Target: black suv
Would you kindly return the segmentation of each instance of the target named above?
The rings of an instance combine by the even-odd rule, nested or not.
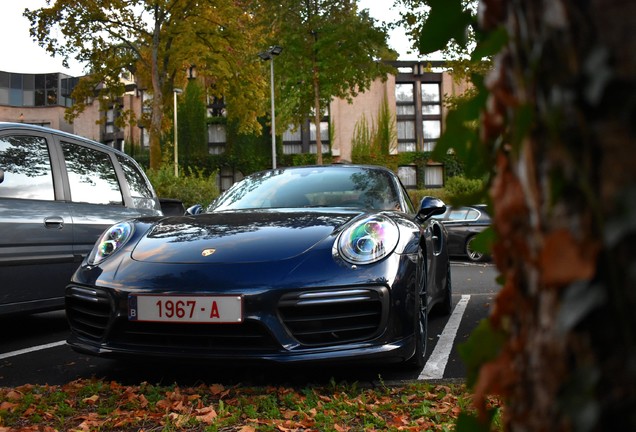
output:
[[[108,227],[121,220],[146,215],[161,215],[160,202],[143,171],[131,157],[103,144],[56,130],[36,126],[0,122],[0,315],[38,312],[64,308],[64,288],[84,256],[90,251],[100,234]]]

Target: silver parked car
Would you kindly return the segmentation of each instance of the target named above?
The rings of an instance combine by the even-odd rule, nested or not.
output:
[[[161,215],[160,202],[143,171],[133,159],[121,152],[99,143],[56,130],[23,124],[0,123],[0,315],[38,312],[63,308],[65,286],[80,263],[106,228],[119,221],[144,215]]]

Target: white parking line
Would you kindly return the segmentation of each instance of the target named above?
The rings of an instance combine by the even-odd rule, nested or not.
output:
[[[419,376],[417,380],[432,379],[442,379],[443,375],[460,323],[468,303],[470,299],[470,295],[463,295],[456,306],[441,335],[425,366]]]
[[[60,341],[42,345],[32,347],[3,354],[0,354],[0,360],[28,353],[47,349],[59,346],[65,345],[67,341],[63,340],[64,341]]]

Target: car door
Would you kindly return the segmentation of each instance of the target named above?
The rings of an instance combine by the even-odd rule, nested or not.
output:
[[[469,208],[460,207],[462,208],[453,208],[446,214],[443,222],[448,232],[449,244],[449,252],[453,255],[463,255],[465,252],[465,243],[468,232],[468,226],[469,220],[467,219],[472,210]],[[478,214],[474,210],[473,213]]]
[[[90,144],[62,137],[60,142],[68,179],[68,186],[69,206],[74,228],[73,232],[74,252],[79,260],[88,254],[98,238],[105,229],[122,220],[140,216],[139,210],[124,205],[125,186],[125,180],[118,175],[118,171],[115,167],[117,162],[112,152],[106,151]]]
[[[73,229],[70,211],[63,197],[59,158],[50,134],[23,130],[0,130],[0,314],[51,309],[62,306],[65,285],[77,266],[73,252]]]

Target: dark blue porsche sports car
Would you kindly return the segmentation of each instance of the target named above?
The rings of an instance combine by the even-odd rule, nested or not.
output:
[[[233,360],[261,360],[281,362],[347,361],[400,362],[422,368],[425,354],[428,312],[435,306],[447,313],[451,310],[451,282],[445,227],[431,216],[443,213],[447,207],[438,199],[425,197],[416,211],[395,173],[387,169],[370,166],[335,165],[278,169],[250,175],[223,194],[204,211],[196,206],[183,216],[139,218],[118,223],[105,231],[72,279],[66,290],[66,309],[72,332],[67,342],[78,352],[111,357],[142,356],[174,359]]]

